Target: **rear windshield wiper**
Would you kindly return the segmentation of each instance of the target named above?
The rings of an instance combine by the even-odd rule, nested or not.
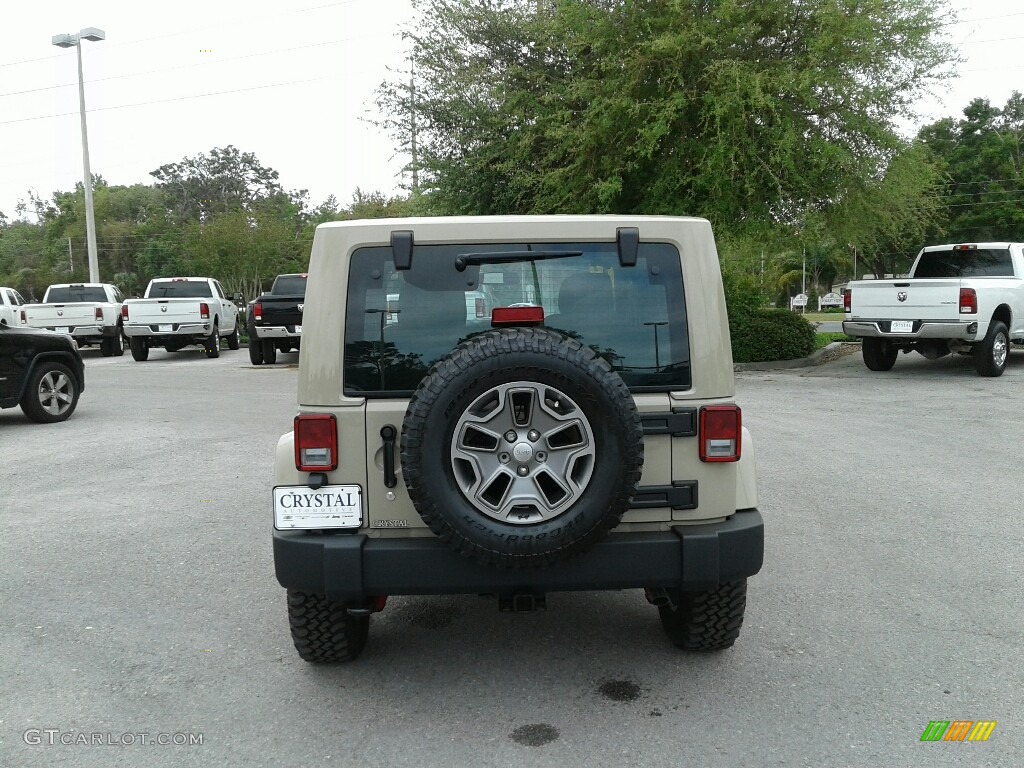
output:
[[[527,251],[486,252],[461,254],[456,257],[454,264],[456,270],[461,273],[468,267],[472,265],[514,263],[524,261],[555,259],[582,256],[584,251]]]

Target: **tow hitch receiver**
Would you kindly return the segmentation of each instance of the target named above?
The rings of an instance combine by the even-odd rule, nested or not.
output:
[[[499,612],[527,613],[546,610],[546,595],[542,594],[524,593],[498,595]]]

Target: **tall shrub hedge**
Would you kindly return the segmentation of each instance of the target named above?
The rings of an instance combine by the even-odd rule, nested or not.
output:
[[[734,362],[740,363],[796,359],[808,356],[815,351],[815,328],[805,318],[788,310],[765,308],[759,287],[753,278],[727,270],[723,270],[723,279],[726,297]]]
[[[730,318],[730,329],[734,361],[740,363],[796,359],[806,357],[815,351],[815,331],[813,326],[800,315],[784,309],[757,309],[750,312],[741,312]]]

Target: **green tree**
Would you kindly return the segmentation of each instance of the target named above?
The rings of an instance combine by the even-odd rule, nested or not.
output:
[[[1024,227],[1024,95],[1015,90],[1002,109],[992,106],[987,99],[974,99],[964,110],[961,119],[946,118],[920,129],[919,138],[936,156],[950,183],[943,202],[946,212],[944,226],[947,238],[956,241],[990,241],[1019,239]]]
[[[157,188],[163,192],[169,209],[178,221],[200,220],[216,214],[236,210],[253,211],[263,208],[275,208],[280,212],[294,215],[302,209],[307,194],[304,190],[286,193],[278,180],[278,171],[262,165],[253,153],[243,152],[231,145],[173,163],[166,164],[151,172],[157,183]]]
[[[944,17],[936,0],[765,0],[753,4],[744,0],[561,0],[542,4],[532,0],[434,0],[418,2],[419,23],[408,31],[415,68],[415,89],[403,73],[378,92],[386,126],[409,152],[415,135],[421,184],[437,212],[479,214],[577,212],[697,214],[737,228],[766,222],[791,225],[810,211],[835,207],[854,180],[879,177],[902,144],[893,121],[909,112],[918,93],[948,74],[952,49],[940,39]]]

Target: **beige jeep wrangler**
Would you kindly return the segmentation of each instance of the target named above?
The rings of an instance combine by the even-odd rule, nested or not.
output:
[[[710,225],[706,220],[668,217],[526,216],[372,220],[323,224],[316,230],[309,273],[294,429],[279,440],[275,459],[273,544],[277,579],[287,590],[291,633],[300,657],[313,663],[354,660],[366,645],[370,615],[383,609],[388,595],[493,594],[503,610],[527,611],[545,607],[547,592],[643,588],[671,641],[683,649],[720,650],[735,643],[743,620],[747,577],[759,572],[763,556],[763,522],[757,506],[752,443],[734,399],[734,375],[719,262]]]

